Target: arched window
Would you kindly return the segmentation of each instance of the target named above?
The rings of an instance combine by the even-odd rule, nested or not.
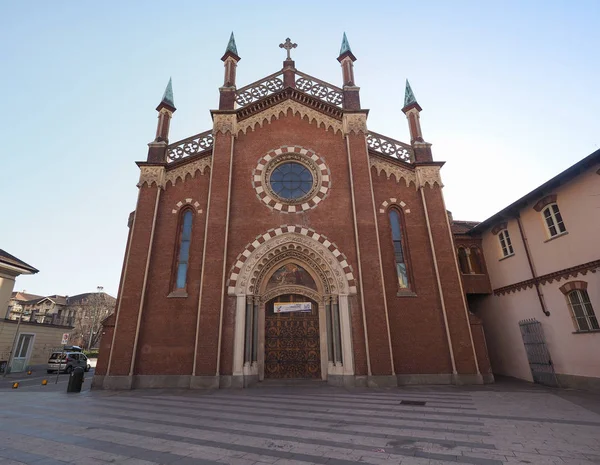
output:
[[[566,229],[562,217],[557,204],[553,203],[544,208],[542,212],[546,225],[550,238],[566,232]]]
[[[407,264],[403,244],[403,238],[401,220],[400,214],[397,210],[392,208],[389,212],[389,216],[392,233],[392,238],[394,250],[395,262],[399,288],[401,289],[405,289],[409,288],[409,282]]]
[[[483,269],[481,257],[481,252],[478,247],[472,246],[469,250],[469,261],[471,273],[476,274],[483,274]]]
[[[467,253],[466,249],[463,247],[459,247],[458,250],[458,257],[461,273],[465,274],[469,274],[470,272],[468,260]]]
[[[567,297],[577,331],[582,331],[599,330],[600,326],[594,312],[588,293],[586,289],[576,289],[568,292]]]
[[[192,210],[186,210],[183,214],[183,220],[181,224],[180,242],[179,246],[178,259],[176,271],[175,289],[185,289],[186,285],[189,260],[193,215]]]

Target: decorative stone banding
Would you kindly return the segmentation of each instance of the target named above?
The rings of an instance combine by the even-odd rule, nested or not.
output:
[[[300,213],[316,207],[321,201],[325,199],[331,186],[331,173],[324,160],[313,151],[299,146],[284,146],[270,151],[259,160],[252,177],[252,183],[259,200],[273,210],[285,213]],[[274,169],[287,162],[293,162],[301,164],[311,172],[313,181],[310,191],[302,197],[294,199],[288,199],[278,196],[271,187],[270,176]]]
[[[191,198],[187,198],[183,200],[178,202],[172,210],[172,213],[175,214],[184,206],[187,205],[192,205],[199,215],[202,213],[202,209],[198,208],[200,207],[200,203],[197,201],[195,201]]]
[[[255,265],[262,256],[258,257],[256,252],[268,242],[273,241],[274,247],[289,244],[298,244],[309,248],[314,254],[313,258],[327,263],[330,268],[333,264],[327,260],[336,261],[335,266],[342,276],[336,276],[337,280],[343,282],[345,286],[338,286],[338,292],[344,291],[350,294],[357,294],[356,283],[352,268],[348,263],[347,257],[339,251],[335,243],[328,240],[326,236],[319,234],[312,229],[297,225],[284,225],[268,230],[265,234],[259,235],[250,243],[245,248],[238,256],[231,270],[228,285],[228,295],[234,295],[241,290],[236,287],[245,287],[252,283],[238,283],[242,269],[246,269],[247,261],[252,257],[250,264]],[[286,236],[288,240],[281,244],[277,244],[273,240],[279,236]],[[270,261],[272,253],[265,251],[265,260]],[[329,255],[329,258],[323,255]]]
[[[398,201],[398,199],[396,198],[390,198],[390,199],[383,201],[379,209],[379,213],[382,214],[386,212],[388,206],[391,205],[397,205],[403,209],[404,213],[410,213],[410,209],[407,206],[404,201]]]

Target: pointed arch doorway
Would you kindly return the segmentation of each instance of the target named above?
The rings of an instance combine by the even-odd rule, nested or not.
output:
[[[321,365],[320,343],[318,294],[319,290],[314,277],[308,269],[300,264],[297,259],[288,259],[274,266],[265,278],[266,284],[261,287],[265,302],[264,311],[265,315],[264,342],[264,361],[263,368],[264,378],[287,379],[321,379]]]
[[[338,384],[354,381],[354,372],[349,295],[356,293],[351,270],[348,270],[345,257],[323,236],[305,229],[287,226],[273,230],[272,238],[267,234],[261,236],[262,244],[258,241],[249,244],[232,270],[228,292],[236,297],[236,316],[234,332],[234,352],[233,381],[235,386],[248,386],[265,379],[319,379]]]

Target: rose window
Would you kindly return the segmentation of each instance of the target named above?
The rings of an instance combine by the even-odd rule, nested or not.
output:
[[[313,184],[313,177],[309,169],[300,163],[292,162],[287,162],[276,167],[272,172],[270,178],[270,185],[274,193],[284,199],[292,200],[304,197],[312,190]]]
[[[254,171],[252,181],[257,197],[271,209],[284,213],[300,213],[314,208],[327,197],[331,184],[329,169],[322,158],[311,150],[298,146],[284,146],[277,149],[271,150],[260,159]]]

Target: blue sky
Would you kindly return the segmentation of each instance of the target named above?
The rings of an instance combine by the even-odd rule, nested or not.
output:
[[[64,2],[23,1],[3,3],[0,16],[1,87],[3,94],[0,128],[2,138],[0,247],[40,269],[38,275],[18,277],[15,289],[41,294],[75,294],[94,290],[100,285],[116,296],[127,232],[127,216],[136,206],[138,169],[133,162],[144,159],[156,129],[156,108],[168,79],[172,75],[177,109],[171,128],[171,142],[211,128],[210,108],[216,108],[223,75],[221,58],[232,29],[235,33],[239,54],[238,87],[279,70],[285,54],[277,45],[289,36],[299,47],[292,52],[298,69],[340,86],[342,73],[336,60],[344,30],[356,57],[355,72],[363,107],[370,109],[369,129],[409,142],[407,123],[401,111],[405,78],[409,79],[422,109],[421,122],[425,139],[433,144],[434,159],[447,161],[442,171],[447,205],[457,219],[482,220],[600,147],[598,75],[600,1],[492,1],[346,2],[200,2],[196,1]]]

